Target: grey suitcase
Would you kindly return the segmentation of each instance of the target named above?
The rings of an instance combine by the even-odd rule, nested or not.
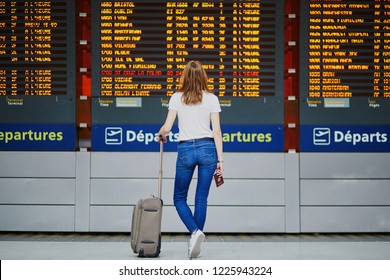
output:
[[[160,141],[160,166],[158,184],[158,195],[139,200],[133,209],[131,229],[131,247],[134,253],[138,254],[139,257],[158,257],[161,251],[161,230],[162,212],[163,202],[161,198],[163,170],[162,172],[163,145],[163,141]]]

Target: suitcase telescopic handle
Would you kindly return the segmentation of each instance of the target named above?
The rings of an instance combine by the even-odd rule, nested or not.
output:
[[[160,134],[159,136],[160,149],[159,158],[159,170],[158,187],[158,196],[161,200],[162,196],[162,188],[163,170],[163,147],[164,143],[163,138]]]

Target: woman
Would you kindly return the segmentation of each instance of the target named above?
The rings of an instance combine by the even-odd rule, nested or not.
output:
[[[180,81],[180,90],[171,97],[169,104],[169,110],[166,120],[159,133],[163,138],[164,143],[166,140],[166,135],[170,132],[176,118],[178,115],[179,136],[178,153],[176,165],[176,171],[174,187],[174,204],[181,219],[191,234],[191,238],[189,244],[189,258],[195,258],[200,255],[201,245],[205,237],[203,230],[206,218],[207,200],[214,172],[216,172],[223,176],[223,160],[222,137],[219,114],[221,110],[218,99],[215,95],[211,93],[208,87],[208,80],[207,75],[199,61],[190,61],[184,68]],[[198,167],[198,179],[196,188],[194,213],[192,213],[187,203],[187,195],[195,167]]]

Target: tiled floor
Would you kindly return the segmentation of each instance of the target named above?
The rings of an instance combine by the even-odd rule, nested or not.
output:
[[[347,259],[360,260],[390,260],[390,233],[380,233],[376,234],[207,234],[206,240],[202,246],[202,259],[240,259],[297,260],[342,260]],[[76,260],[85,259],[95,260],[104,259],[120,260],[137,259],[136,255],[131,252],[128,234],[116,233],[109,234],[73,233],[35,233],[1,232],[0,237],[0,259],[8,260],[38,259],[42,260],[57,259],[72,259]],[[162,234],[162,251],[159,259],[176,260],[187,259],[187,248],[188,236],[183,234]]]
[[[339,241],[348,242],[366,241],[369,242],[390,242],[390,233],[372,233],[328,234],[249,234],[240,233],[236,234],[229,234],[225,233],[221,234],[211,233],[207,233],[206,242],[341,242]],[[0,232],[0,241],[53,241],[65,242],[69,241],[86,242],[127,242],[130,238],[130,234],[120,233],[52,233],[48,232],[44,233],[40,232]],[[162,242],[187,242],[188,235],[181,233],[163,233],[162,238]]]

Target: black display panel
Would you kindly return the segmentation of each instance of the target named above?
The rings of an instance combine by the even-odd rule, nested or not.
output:
[[[390,2],[385,0],[371,1],[342,0],[338,1],[305,0],[301,2],[300,27],[300,94],[301,103],[300,110],[300,124],[369,125],[377,125],[390,124],[389,112],[390,104]]]
[[[75,1],[52,0],[50,1],[0,1],[0,123],[75,123]]]
[[[390,52],[390,2],[385,0],[365,1],[348,0],[330,1],[321,0],[317,1],[301,0],[300,57],[300,151],[305,152],[390,152],[390,120],[389,116],[390,106],[389,78],[390,74],[389,58]]]
[[[263,0],[259,1],[163,1],[150,0],[146,1],[91,1],[92,15],[92,118],[94,124],[126,123],[131,124],[160,124],[166,115],[169,96],[173,94],[177,88],[182,70],[187,62],[192,59],[201,61],[209,77],[209,83],[215,94],[219,96],[223,109],[222,116],[225,123],[234,124],[283,124],[283,59],[284,1]]]

